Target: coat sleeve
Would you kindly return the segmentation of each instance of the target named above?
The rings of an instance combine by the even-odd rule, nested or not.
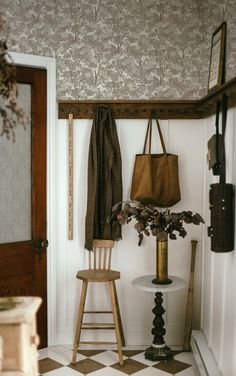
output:
[[[89,149],[88,164],[87,190],[87,209],[85,221],[85,249],[92,250],[93,240],[94,217],[95,205],[96,194],[97,184],[97,159],[96,136],[96,125],[94,120],[92,127],[90,139]]]

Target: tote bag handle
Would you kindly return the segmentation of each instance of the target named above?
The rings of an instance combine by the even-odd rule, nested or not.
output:
[[[152,118],[150,118],[148,122],[147,130],[146,132],[145,139],[144,143],[143,154],[146,154],[147,140],[148,142],[148,154],[151,154],[151,150],[152,134]],[[157,118],[155,118],[159,135],[163,151],[163,152],[166,156],[166,149],[163,136],[162,135],[161,128],[159,122]]]

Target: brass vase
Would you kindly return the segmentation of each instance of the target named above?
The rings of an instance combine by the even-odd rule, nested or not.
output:
[[[169,284],[173,282],[168,278],[168,242],[167,238],[162,240],[156,240],[156,277],[151,281],[155,284]]]

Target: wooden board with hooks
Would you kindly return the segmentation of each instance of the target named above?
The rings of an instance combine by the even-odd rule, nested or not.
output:
[[[235,106],[236,102],[236,78],[233,79],[224,84],[219,88],[209,93],[203,98],[196,100],[62,100],[58,102],[59,108],[59,119],[68,119],[69,113],[73,114],[74,119],[90,119],[94,117],[94,111],[97,106],[103,104],[109,106],[113,111],[115,119],[146,119],[150,117],[152,111],[156,111],[159,119],[198,119],[205,118],[215,113],[216,102],[222,99],[223,94],[227,94],[229,97],[229,107]]]

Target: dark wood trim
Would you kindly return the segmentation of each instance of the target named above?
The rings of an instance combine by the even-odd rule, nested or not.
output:
[[[116,119],[144,119],[149,118],[152,111],[155,110],[159,118],[163,119],[166,118],[170,119],[175,118],[189,118],[190,114],[193,113],[196,101],[149,101],[140,100],[135,101],[127,100],[122,101],[118,100],[88,100],[84,101],[64,102],[59,102],[59,118],[68,118],[69,113],[72,112],[74,118],[93,118],[96,107],[103,104],[112,108]]]
[[[43,303],[40,308],[37,315],[38,319],[38,325],[39,333],[41,338],[40,343],[40,348],[47,348],[47,298],[46,294],[47,290],[47,261],[46,248],[42,248],[42,256],[40,260],[34,243],[47,238],[46,218],[46,150],[47,140],[46,136],[47,110],[47,73],[46,69],[36,68],[31,68],[23,66],[18,66],[16,72],[16,79],[18,83],[23,83],[32,85],[31,90],[32,112],[31,110],[32,128],[32,215],[32,241],[26,244],[30,243],[33,251],[32,255],[33,259],[32,263],[34,272],[35,295],[43,298]],[[39,203],[45,203],[43,205]]]
[[[47,143],[46,130],[47,117],[46,119],[47,109],[47,99],[46,95],[47,91],[47,71],[44,69],[37,69],[37,75],[34,68],[35,73],[34,90],[32,94],[32,100],[34,104],[34,112],[32,115],[32,120],[35,125],[33,128],[32,141],[33,145],[32,152],[32,164],[34,168],[32,171],[32,182],[34,195],[32,198],[32,205],[34,212],[32,223],[33,229],[33,239],[37,241],[47,239],[46,222],[46,170],[46,147]],[[38,262],[38,254],[35,258],[35,270],[38,270],[35,274],[35,282],[37,290],[37,295],[43,297],[43,303],[40,308],[38,314],[39,321],[38,325],[40,332],[47,333],[47,298],[45,295],[45,291],[47,291],[47,277],[46,273],[47,267],[47,259],[46,248],[42,248],[42,258]],[[40,348],[44,348],[47,347],[47,337],[40,340]],[[45,205],[39,207],[38,202],[45,203]],[[36,100],[37,96],[42,99],[40,101]]]
[[[228,104],[229,108],[234,107],[236,106],[236,77],[235,77],[220,87],[210,91],[207,95],[198,101],[198,111],[202,114],[201,118],[205,118],[215,113],[216,109],[216,105],[217,101],[221,101],[223,97],[224,94],[227,94],[229,99],[229,103]]]
[[[229,97],[229,107],[232,107],[236,105],[236,77],[214,90],[201,99],[195,100],[62,100],[58,102],[59,108],[59,119],[67,119],[70,111],[75,119],[80,119],[93,118],[97,105],[107,105],[113,109],[115,119],[146,119],[150,117],[152,111],[156,111],[158,118],[163,119],[198,119],[205,118],[211,115],[215,112],[215,108],[216,102],[222,98],[223,94],[227,94]]]

